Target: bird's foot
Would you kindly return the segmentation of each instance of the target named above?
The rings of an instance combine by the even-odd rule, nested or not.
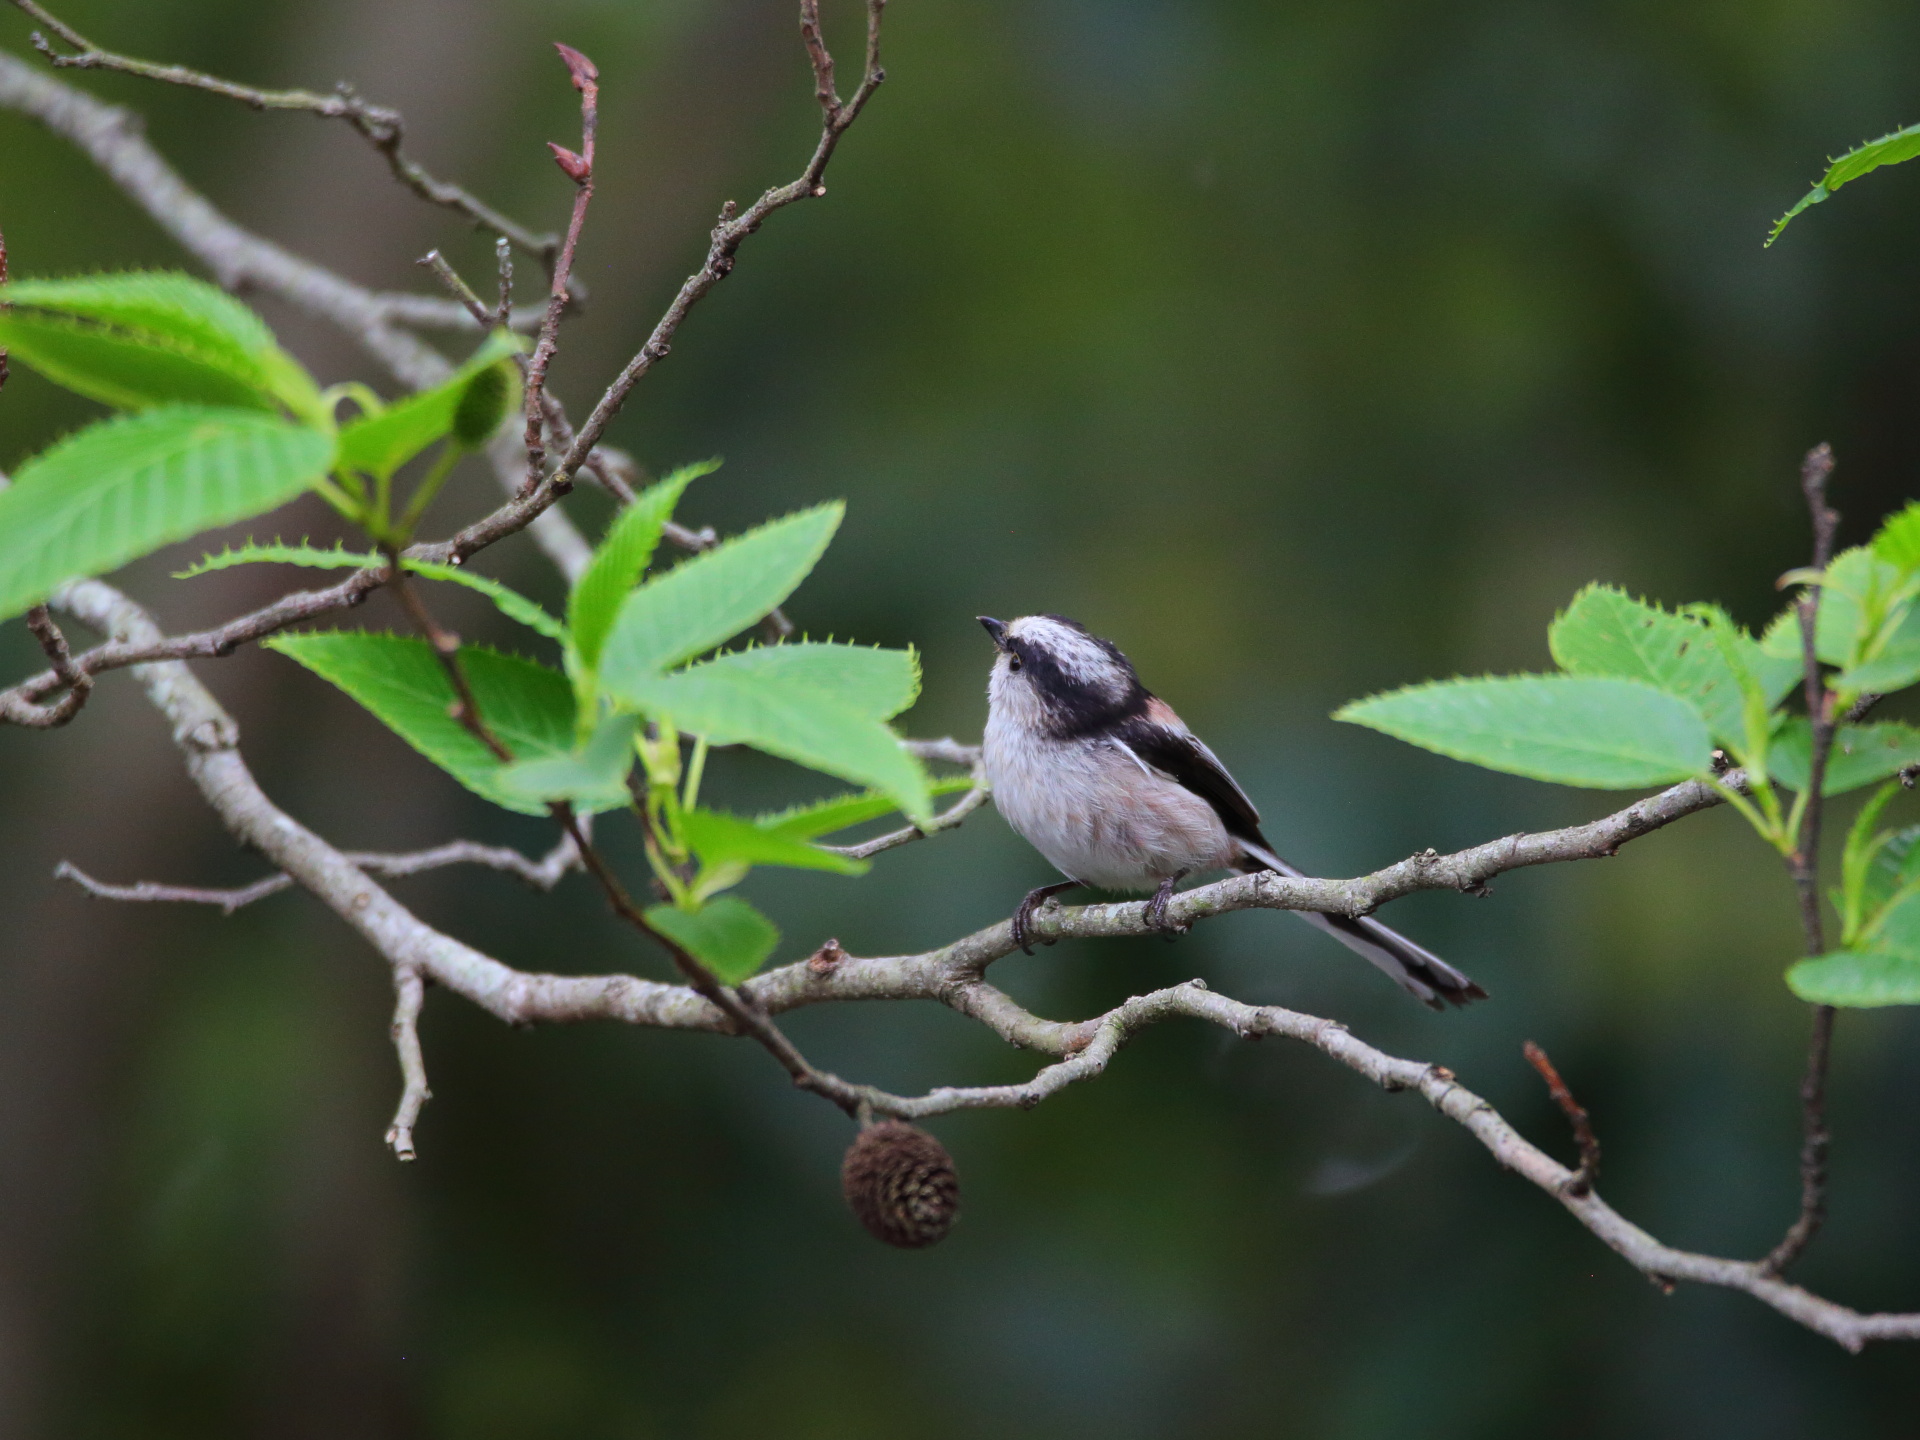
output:
[[[1069,880],[1035,888],[1027,894],[1016,908],[1011,920],[1011,936],[1013,943],[1023,954],[1032,955],[1031,945],[1036,938],[1032,930],[1033,919],[1041,905],[1054,896],[1067,890],[1076,888],[1079,882]],[[1042,944],[1053,944],[1052,939],[1041,939]]]
[[[1166,913],[1178,882],[1187,873],[1183,871],[1162,881],[1154,894],[1144,905],[1143,918],[1149,928],[1161,933],[1169,942],[1187,932],[1190,926],[1170,921]]]

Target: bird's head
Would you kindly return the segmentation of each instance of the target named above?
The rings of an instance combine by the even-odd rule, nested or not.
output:
[[[1062,738],[1090,732],[1139,711],[1149,698],[1128,659],[1114,644],[1091,634],[1077,622],[1055,615],[1036,615],[1005,622],[978,616],[998,650],[989,683],[989,700],[994,711],[1019,724]]]

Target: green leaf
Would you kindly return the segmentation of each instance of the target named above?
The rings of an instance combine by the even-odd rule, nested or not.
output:
[[[760,673],[736,653],[672,674],[647,673],[617,682],[603,669],[603,679],[614,698],[671,722],[683,732],[706,736],[713,744],[741,744],[886,793],[917,823],[931,818],[926,773],[881,721],[814,686]]]
[[[834,854],[775,829],[767,829],[746,818],[696,807],[682,816],[682,832],[688,844],[707,867],[715,867],[731,862],[747,866],[760,864],[828,871],[845,875],[861,875],[870,870],[870,862]]]
[[[705,965],[723,984],[738,985],[758,971],[779,944],[780,932],[760,911],[740,897],[723,896],[706,903],[699,911],[689,912],[667,905],[655,905],[645,911],[646,922]]]
[[[1732,748],[1744,745],[1746,737],[1741,678],[1705,626],[1630,597],[1617,588],[1595,584],[1584,588],[1549,628],[1549,645],[1556,662],[1570,674],[1639,680],[1690,702],[1707,718],[1713,737]],[[1761,689],[1769,709],[1789,690],[1800,673],[1796,661],[1771,658],[1750,638],[1740,633],[1733,643],[1738,656]]]
[[[827,693],[861,713],[878,720],[889,720],[911,706],[921,690],[918,657],[914,650],[896,650],[828,643],[796,641],[755,647],[721,656],[744,674],[764,677],[774,682],[808,685]]]
[[[1836,733],[1822,784],[1822,796],[1837,796],[1889,777],[1909,765],[1920,764],[1920,730],[1900,722],[1883,722],[1869,725],[1843,726]],[[1811,761],[1811,734],[1805,717],[1789,717],[1776,735],[1769,751],[1768,771],[1774,781],[1800,791],[1807,783]]]
[[[680,468],[639,495],[615,519],[568,598],[568,625],[576,652],[589,673],[594,670],[620,607],[650,564],[664,528],[688,484],[720,467],[720,460],[713,459]]]
[[[564,643],[567,637],[566,629],[559,620],[535,602],[492,578],[474,573],[465,568],[409,559],[405,564],[407,571],[433,580],[460,585],[485,596],[507,617],[558,643]]]
[[[175,272],[129,272],[57,280],[17,281],[0,289],[1,347],[60,385],[119,408],[134,409],[181,403],[272,410],[276,401],[307,421],[328,425],[325,404],[310,375],[278,346],[270,330],[251,309],[208,283]]]
[[[762,829],[799,839],[813,839],[895,813],[899,807],[891,796],[869,792],[856,792],[850,794],[828,797],[810,804],[756,817],[753,823]],[[935,798],[972,789],[973,781],[966,777],[951,777],[932,781],[928,791]]]
[[[514,370],[509,357],[521,351],[524,342],[504,330],[491,333],[479,349],[441,385],[400,399],[375,414],[358,419],[340,429],[340,467],[386,479],[429,446],[453,433],[458,411],[474,385],[493,386],[496,382],[484,377]],[[478,443],[483,445],[498,423],[498,415]]]
[[[499,783],[503,764],[450,713],[456,697],[450,681],[425,640],[352,630],[277,636],[265,642],[347,692],[426,757],[472,791],[507,809],[527,814],[545,814],[545,805],[509,791]],[[517,759],[567,756],[573,751],[574,705],[571,687],[561,673],[526,659],[476,646],[463,646],[458,656],[485,723]]]
[[[1496,770],[1564,784],[1607,789],[1642,788],[1706,773],[1711,749],[1706,723],[1695,706],[1640,682],[1598,677],[1520,676],[1436,682],[1410,687],[1349,704],[1334,714],[1336,719],[1368,726],[1433,751]]]
[[[639,718],[630,714],[605,717],[582,748],[569,754],[521,759],[501,769],[496,784],[505,792],[530,801],[570,801],[580,810],[599,811],[620,808],[631,800],[625,781],[637,758],[633,742]]]
[[[97,422],[24,463],[0,498],[0,619],[19,614],[66,581],[104,573],[175,541],[279,507],[323,477],[334,453],[331,435],[256,411],[169,407]]]
[[[325,551],[306,545],[249,543],[204,557],[186,570],[174,573],[174,578],[185,579],[251,563],[281,563],[316,568],[371,568],[386,563],[378,552],[351,552],[338,545]],[[504,615],[554,641],[564,643],[567,633],[559,621],[535,602],[495,580],[459,567],[418,560],[405,560],[406,571],[424,578],[460,585],[488,597]]]
[[[1920,573],[1920,501],[1913,501],[1885,520],[1869,544],[1870,549],[1876,557],[1904,574]]]
[[[1920,955],[1890,950],[1841,951],[1795,963],[1786,973],[1787,984],[1794,994],[1810,1003],[1862,1008],[1920,1003]]]
[[[280,541],[260,543],[250,540],[237,547],[228,547],[218,554],[208,554],[184,570],[173,572],[172,579],[188,579],[248,564],[275,563],[322,569],[359,569],[380,566],[385,558],[375,552],[349,552],[338,542],[331,548],[321,549],[304,542],[293,544]]]
[[[1770,247],[1792,219],[1815,204],[1821,203],[1845,184],[1883,166],[1900,163],[1920,154],[1920,125],[1893,132],[1857,147],[1836,160],[1831,160],[1827,171],[1810,192],[1775,222],[1764,245]]]
[[[1920,606],[1909,606],[1898,622],[1884,638],[1873,657],[1835,676],[1832,682],[1835,688],[1856,694],[1865,693],[1887,694],[1903,689],[1920,679]]]
[[[635,685],[666,668],[707,652],[765,616],[789,596],[818,562],[844,514],[844,506],[837,501],[770,522],[685,561],[631,593],[620,608],[598,665],[607,684]]]

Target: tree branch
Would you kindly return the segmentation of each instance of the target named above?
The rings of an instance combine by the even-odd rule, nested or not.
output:
[[[296,89],[268,90],[238,84],[185,67],[148,62],[99,48],[33,0],[13,0],[16,7],[52,32],[75,53],[62,54],[37,30],[31,37],[33,46],[57,68],[111,70],[218,95],[257,110],[293,110],[344,121],[383,156],[395,178],[423,199],[461,214],[477,228],[491,229],[550,266],[559,243],[556,235],[533,233],[454,184],[437,179],[401,151],[405,123],[399,111],[369,103],[344,84],[330,95]]]
[[[865,70],[860,84],[849,100],[826,107],[826,119],[814,152],[799,178],[768,190],[744,212],[737,213],[735,203],[728,200],[711,235],[708,253],[700,269],[686,279],[645,342],[600,398],[555,471],[568,477],[579,469],[639,380],[670,352],[672,339],[691,308],[732,270],[739,247],[775,211],[805,199],[825,196],[823,176],[842,135],[852,125],[886,75],[880,64],[880,32],[886,0],[867,0],[867,38]],[[817,33],[817,0],[802,0],[802,30],[817,80],[825,64],[827,91],[831,94],[831,59]]]
[[[1816,957],[1826,952],[1818,873],[1824,778],[1837,726],[1834,711],[1835,696],[1827,688],[1817,653],[1817,627],[1822,585],[1805,584],[1798,608],[1804,675],[1804,690],[1810,730],[1810,759],[1799,834],[1787,863],[1799,903],[1807,956]],[[1800,1089],[1802,1116],[1800,1211],[1784,1236],[1761,1263],[1772,1274],[1795,1262],[1816,1236],[1825,1218],[1827,1169],[1830,1135],[1825,1116],[1825,1096],[1836,1010],[1832,1005],[1815,1005],[1806,1066]],[[1826,502],[1826,489],[1834,464],[1831,448],[1823,442],[1809,452],[1802,463],[1801,480],[1813,537],[1812,568],[1823,573],[1832,557],[1839,516]]]
[[[566,873],[579,868],[579,857],[571,835],[563,834],[559,843],[537,862],[508,847],[490,846],[470,841],[455,841],[415,853],[345,852],[345,859],[369,873],[392,877],[405,877],[456,864],[473,864],[510,874],[539,890],[551,891]],[[155,903],[192,903],[218,906],[227,914],[291,887],[295,882],[283,871],[244,886],[222,889],[177,886],[148,881],[122,886],[99,881],[64,860],[54,869],[55,878],[71,881],[95,898],[126,902]]]
[[[431,1098],[417,1026],[424,1000],[425,984],[418,970],[408,967],[397,967],[394,972],[396,1004],[390,1032],[402,1071],[403,1089],[394,1117],[385,1135],[385,1142],[398,1161],[409,1162],[417,1158],[413,1140],[413,1128],[426,1101]]]

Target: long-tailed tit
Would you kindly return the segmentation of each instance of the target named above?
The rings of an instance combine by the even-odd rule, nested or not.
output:
[[[1012,920],[1014,942],[1027,951],[1034,911],[1049,897],[1079,885],[1124,892],[1154,891],[1145,915],[1154,928],[1173,931],[1165,912],[1177,882],[1190,874],[1219,869],[1298,876],[1302,873],[1277,856],[1261,832],[1257,810],[1217,758],[1165,702],[1147,691],[1120,649],[1061,616],[1030,616],[1007,622],[980,616],[998,651],[989,682],[990,711],[982,753],[996,808],[1068,880],[1036,888],[1023,899]],[[1483,988],[1422,947],[1374,919],[1295,911],[1371,962],[1420,1000],[1436,1009],[1485,997]]]

